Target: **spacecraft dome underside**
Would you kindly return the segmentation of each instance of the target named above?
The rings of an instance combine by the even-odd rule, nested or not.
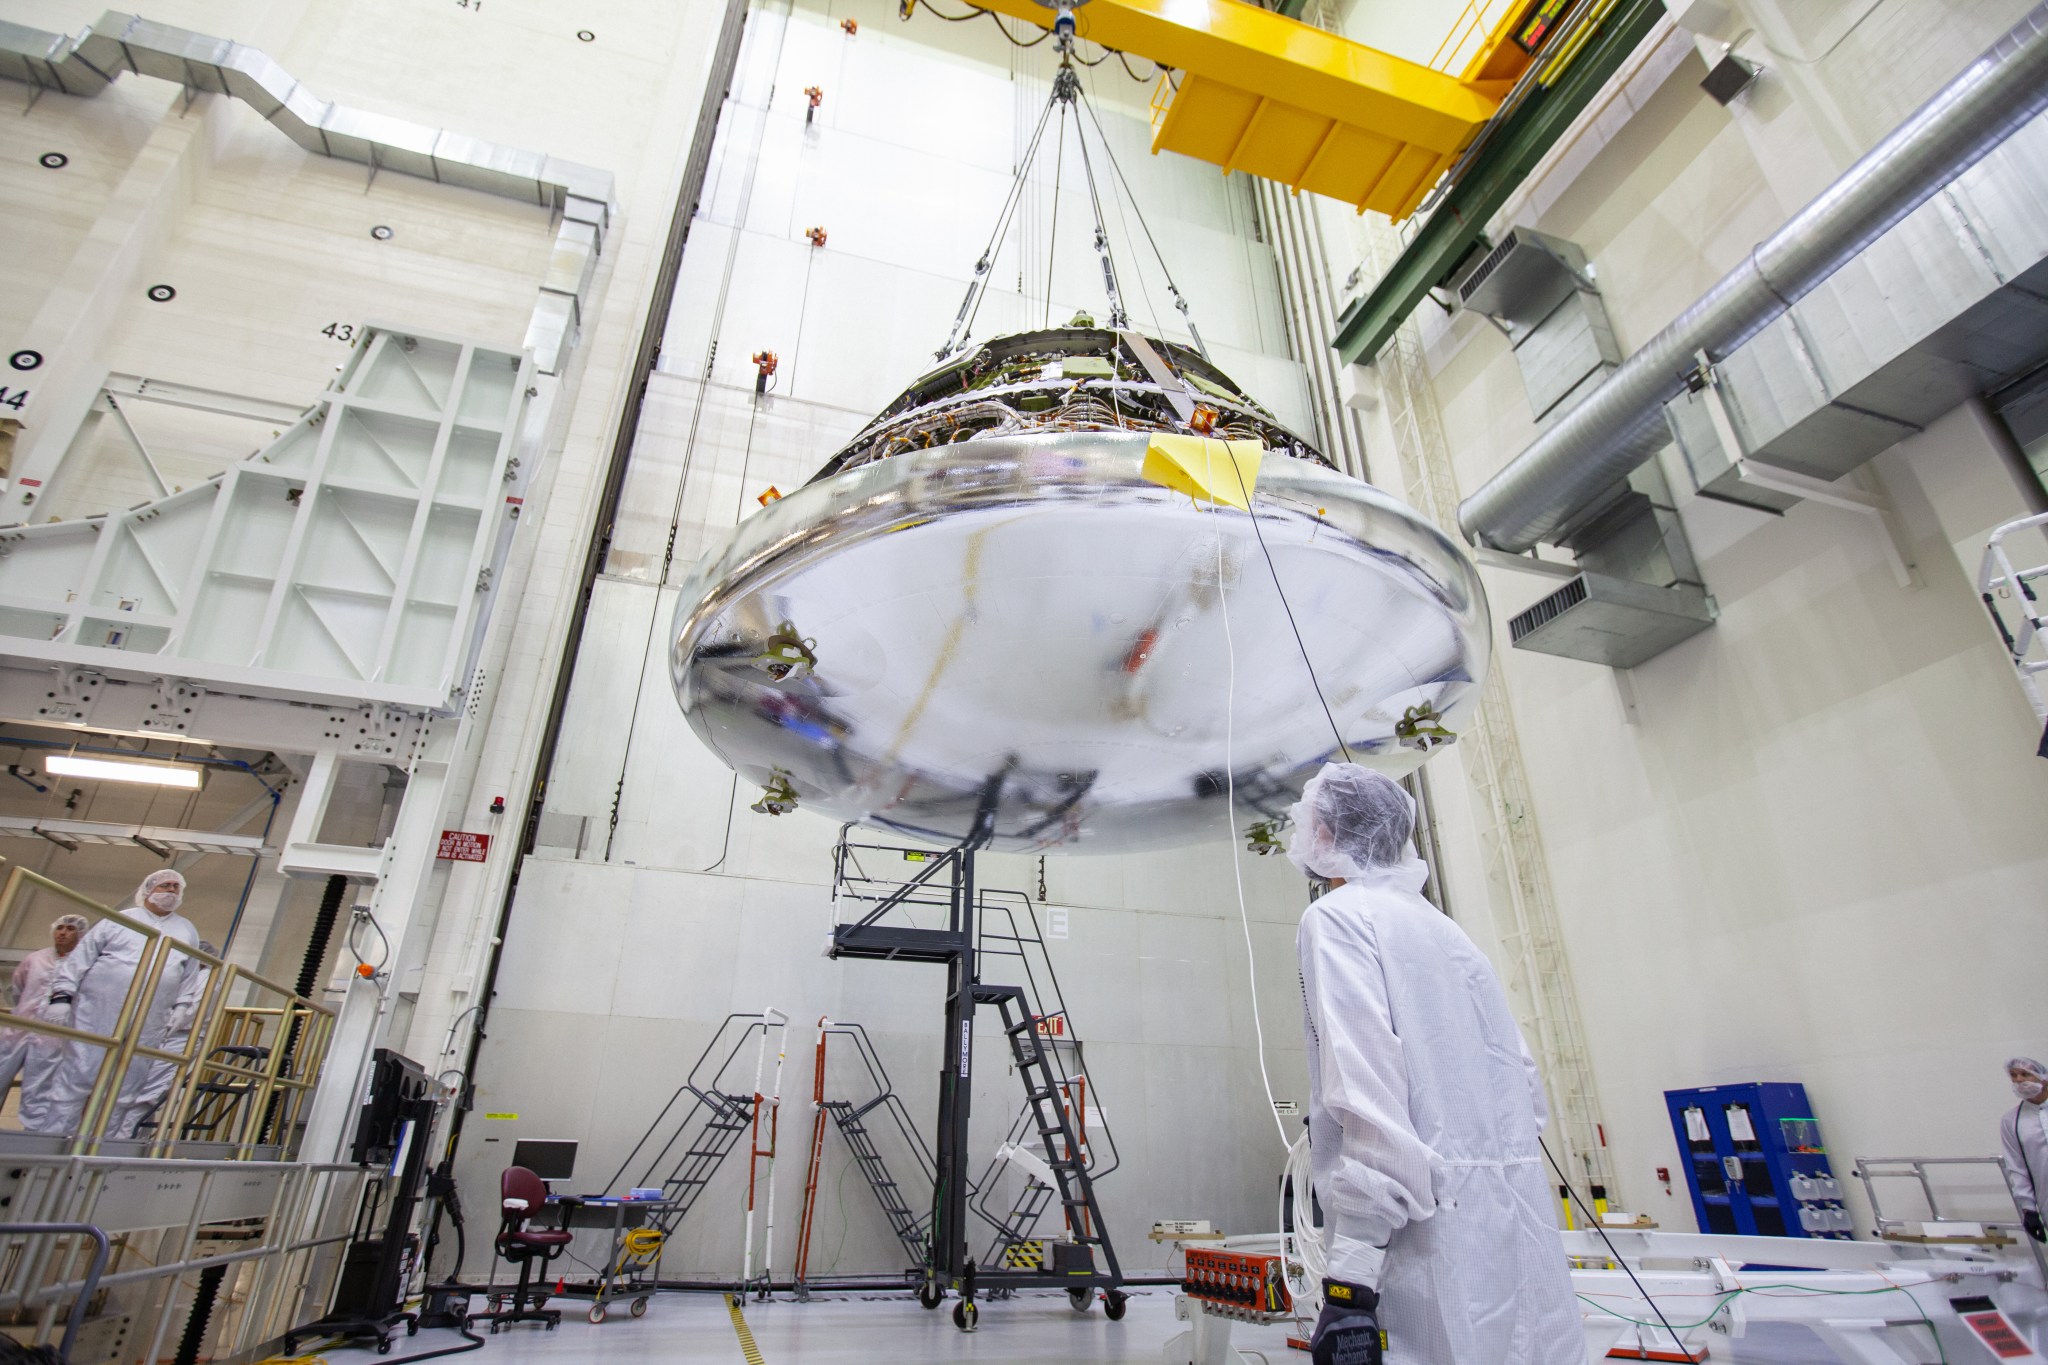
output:
[[[1279,820],[1315,770],[1347,748],[1357,761],[1400,774],[1464,730],[1486,666],[1491,627],[1480,581],[1465,554],[1437,529],[1382,492],[1332,469],[1247,400],[1233,420],[1260,425],[1264,455],[1247,512],[1173,491],[1145,477],[1154,436],[1172,419],[1149,420],[1146,394],[1118,393],[1118,412],[1101,422],[1073,379],[1048,377],[1054,406],[1020,405],[1015,374],[995,373],[980,394],[951,382],[885,412],[812,483],[746,519],[703,559],[682,586],[671,652],[672,681],[692,729],[735,771],[807,809],[945,846],[971,840],[1001,851],[1122,852],[1226,836],[1233,794],[1238,831]],[[1024,421],[926,445],[901,436],[964,402],[1010,406]]]

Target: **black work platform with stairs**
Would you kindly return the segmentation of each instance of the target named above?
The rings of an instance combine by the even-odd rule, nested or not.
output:
[[[1073,1104],[1077,1081],[1057,1065],[1042,1033],[1048,1016],[1035,1009],[1026,940],[1010,914],[1010,934],[984,935],[982,922],[992,903],[975,885],[973,845],[937,852],[848,843],[843,836],[835,855],[835,903],[861,913],[834,926],[830,957],[944,965],[948,972],[928,1253],[919,1301],[935,1309],[949,1288],[960,1293],[953,1320],[964,1330],[972,1330],[978,1315],[976,1298],[1023,1288],[1064,1288],[1076,1310],[1085,1311],[1100,1293],[1111,1320],[1124,1316],[1123,1276],[1096,1198],[1095,1181],[1113,1162],[1092,1162],[1080,1130],[1086,1107]],[[990,1189],[992,1178],[971,1179],[968,1150],[976,1010],[993,1005],[1026,1095],[1021,1134],[1054,1178],[1050,1187],[1030,1181],[1005,1216],[970,1207],[977,1188]],[[1065,1236],[1040,1243],[1035,1258],[1009,1254],[1031,1240],[1031,1223],[1056,1198],[1064,1216]],[[1006,955],[1022,958],[1027,984],[994,984],[980,980],[983,961]],[[999,1235],[982,1265],[970,1258],[969,1213],[993,1223]],[[885,859],[908,860],[917,868],[908,878],[876,877],[861,864]],[[922,927],[905,921],[920,908],[944,927]],[[878,1185],[877,1193],[896,1224],[888,1194]],[[1064,1002],[1053,1014],[1064,1021]],[[897,1194],[904,1215],[910,1206]]]

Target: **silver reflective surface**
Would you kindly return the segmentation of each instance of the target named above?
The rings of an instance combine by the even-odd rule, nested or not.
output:
[[[906,453],[821,480],[749,517],[700,563],[682,587],[671,657],[672,682],[693,729],[748,782],[788,782],[804,808],[943,844],[961,841],[983,820],[997,850],[1120,851],[1193,842],[1227,832],[1225,791],[1234,785],[1239,829],[1279,816],[1338,747],[1324,701],[1356,759],[1397,774],[1420,764],[1437,731],[1462,732],[1487,662],[1490,623],[1476,571],[1449,539],[1378,490],[1307,461],[1267,455],[1253,501],[1258,516],[1196,504],[1140,477],[1147,435],[1086,432],[1003,436]],[[1289,606],[1321,690],[1321,701],[1287,616]]]

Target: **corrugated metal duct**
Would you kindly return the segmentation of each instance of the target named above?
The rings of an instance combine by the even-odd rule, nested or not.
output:
[[[2036,8],[1674,321],[1621,365],[1607,382],[1554,425],[1461,505],[1459,519],[1468,539],[1518,554],[1553,536],[1579,510],[1603,498],[1667,440],[1662,406],[1682,392],[1701,352],[1716,360],[1732,353],[2048,106],[2048,3]]]

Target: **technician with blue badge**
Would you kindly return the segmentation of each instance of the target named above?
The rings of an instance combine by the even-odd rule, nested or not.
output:
[[[1310,906],[1297,932],[1311,1094],[1310,1135],[1314,1180],[1330,1241],[1323,1310],[1311,1338],[1314,1365],[1381,1365],[1383,1327],[1391,1359],[1404,1365],[1584,1365],[1587,1346],[1550,1200],[1537,1137],[1548,1115],[1539,1079],[1491,964],[1456,925],[1419,894],[1429,871],[1413,850],[1414,803],[1393,780],[1353,763],[1326,765],[1293,809],[1289,858],[1303,873],[1329,879],[1333,889]]]

